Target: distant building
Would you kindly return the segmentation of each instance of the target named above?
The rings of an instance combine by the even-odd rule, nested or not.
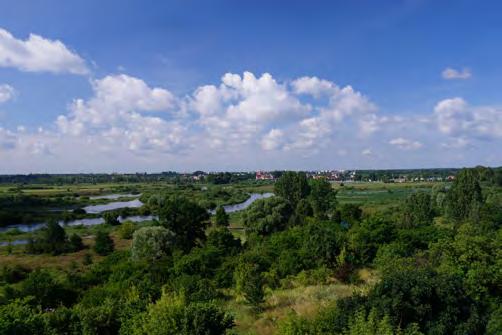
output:
[[[274,179],[273,175],[267,172],[261,171],[257,171],[256,174],[256,180],[272,180]]]

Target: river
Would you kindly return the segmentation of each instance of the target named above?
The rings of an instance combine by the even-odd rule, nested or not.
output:
[[[111,202],[107,204],[95,205],[84,207],[87,213],[98,214],[105,211],[123,208],[137,208],[142,206],[144,204],[138,199],[128,201],[123,201]],[[245,209],[257,200],[271,197],[274,193],[251,193],[249,198],[245,201],[241,203],[224,206],[225,212],[230,213],[240,211]],[[87,218],[68,221],[59,221],[59,224],[64,227],[67,226],[80,226],[78,225],[89,226],[105,223],[102,217],[97,218]],[[3,227],[0,227],[0,233],[13,229],[17,229],[23,232],[32,232],[44,227],[46,223],[34,223],[32,224],[15,224]],[[158,217],[150,215],[151,216],[130,216],[125,218],[119,217],[120,222],[126,221],[141,222],[155,219]],[[12,245],[21,244],[25,244],[27,240],[15,240],[11,242]],[[129,195],[108,195],[109,199],[119,198],[120,197]],[[0,242],[0,246],[4,246],[8,244],[8,242]],[[209,213],[214,214],[216,210],[213,210]]]

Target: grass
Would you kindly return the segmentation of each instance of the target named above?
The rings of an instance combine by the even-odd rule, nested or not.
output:
[[[306,285],[299,285],[292,288],[272,290],[268,290],[263,311],[257,315],[250,306],[246,305],[242,298],[238,296],[232,295],[226,306],[229,311],[234,315],[236,321],[236,325],[235,329],[238,334],[245,335],[271,335],[276,333],[278,324],[288,316],[293,313],[307,318],[312,317],[317,314],[320,308],[331,304],[338,299],[352,295],[356,291],[364,293],[378,281],[378,277],[374,270],[365,268],[358,271],[358,276],[362,282],[358,285],[350,284],[345,284],[332,279],[329,284]]]
[[[64,270],[77,264],[79,266],[83,266],[83,261],[86,254],[91,254],[93,261],[98,262],[105,257],[96,254],[92,248],[94,244],[94,236],[88,236],[82,240],[86,248],[77,252],[53,256],[48,254],[32,255],[24,253],[25,247],[21,245],[15,246],[14,245],[12,254],[7,254],[7,247],[0,247],[0,265],[20,265],[32,269],[43,268],[47,268],[59,270]],[[131,245],[131,240],[120,239],[114,231],[110,235],[114,242],[115,250],[128,250]]]

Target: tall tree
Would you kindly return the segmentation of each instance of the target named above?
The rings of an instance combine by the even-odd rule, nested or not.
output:
[[[216,210],[215,217],[215,222],[217,226],[222,227],[227,227],[229,224],[229,216],[226,212],[223,206],[219,206]]]
[[[279,178],[275,184],[275,194],[284,198],[291,204],[292,208],[296,208],[297,203],[302,199],[306,199],[310,192],[310,187],[305,173],[301,172],[287,171]]]
[[[412,193],[404,202],[403,219],[403,224],[404,228],[410,228],[425,225],[431,224],[433,220],[434,216],[434,212],[433,207],[431,196],[427,193],[424,192]]]
[[[310,181],[310,194],[309,196],[315,217],[319,219],[326,219],[330,217],[334,213],[336,206],[336,191],[332,187],[330,183],[325,179],[315,179]]]
[[[483,200],[482,192],[480,186],[478,173],[472,169],[463,169],[457,176],[445,199],[446,211],[447,216],[457,221],[460,221],[471,217],[475,217],[478,213]]]
[[[43,240],[38,242],[41,242],[43,251],[48,252],[55,254],[59,254],[66,251],[66,247],[67,237],[64,228],[59,225],[57,221],[52,220],[48,222],[43,234]]]
[[[175,234],[176,246],[186,252],[201,242],[205,240],[205,230],[209,223],[209,214],[207,210],[195,203],[183,197],[175,196],[168,199],[160,209],[159,212],[159,218],[162,225]]]
[[[266,236],[278,231],[285,230],[292,213],[292,209],[289,203],[284,199],[280,197],[272,197],[267,199],[261,199],[254,202],[242,215],[243,224],[247,227],[247,232],[257,233],[259,235]]]

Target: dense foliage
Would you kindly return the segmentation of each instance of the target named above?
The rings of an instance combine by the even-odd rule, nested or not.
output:
[[[97,230],[93,247],[100,256],[77,270],[73,267],[62,270],[35,269],[9,265],[0,265],[0,334],[230,334],[235,331],[237,314],[231,314],[231,306],[242,303],[254,314],[267,313],[271,293],[293,287],[300,279],[304,285],[350,284],[354,292],[324,303],[318,312],[307,317],[293,312],[277,321],[279,334],[341,335],[378,334],[500,334],[502,325],[502,191],[495,175],[479,169],[461,171],[449,188],[437,188],[429,192],[414,192],[396,206],[369,211],[359,203],[341,203],[329,182],[323,179],[309,180],[301,173],[287,172],[276,182],[275,197],[258,200],[242,213],[229,215],[219,208],[212,226],[207,208],[184,196],[160,194],[152,197],[150,209],[160,218],[146,226],[130,223],[108,228],[117,234],[113,238],[132,239],[130,249],[117,250],[108,230]],[[56,223],[51,223],[27,248],[39,247],[38,252],[52,254],[66,253],[70,249],[84,247],[79,235],[67,237],[64,229]],[[376,280],[361,287],[358,270],[370,268],[377,273]],[[244,233],[228,229],[230,219],[242,224]]]

